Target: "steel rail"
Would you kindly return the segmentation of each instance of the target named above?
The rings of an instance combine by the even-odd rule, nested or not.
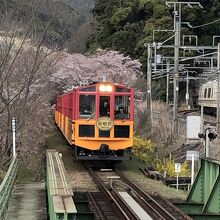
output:
[[[149,195],[141,190],[139,187],[126,178],[122,172],[116,169],[115,171],[123,180],[127,184],[135,191],[148,203],[150,203],[151,207],[152,205],[154,209],[158,211],[155,211],[164,217],[163,218],[167,219],[168,220],[176,220],[176,217],[175,217],[171,214],[165,209],[155,200]],[[181,212],[178,213],[182,216],[182,219],[192,219],[188,217],[187,217]],[[177,212],[177,209],[176,210]]]
[[[171,208],[174,212],[175,213],[179,213],[183,218],[183,219],[187,220],[191,220],[191,218],[187,215],[180,209],[178,208],[174,205],[168,200],[163,198],[162,196],[158,195],[157,196],[159,200],[160,201],[161,201]]]
[[[121,219],[130,220],[132,220],[139,219],[135,212],[126,204],[125,203],[117,192],[113,189],[108,189],[97,174],[90,168],[87,167],[87,169],[94,180],[98,186],[115,205],[116,206],[116,210],[120,211],[118,212],[121,217]]]
[[[148,202],[139,194],[136,191],[130,192],[133,193],[136,200],[147,213],[154,219],[162,220],[166,220],[168,218],[165,218],[157,209],[156,210],[154,206]]]
[[[92,194],[89,192],[87,192],[88,197],[91,199],[93,205],[94,205],[98,215],[101,220],[106,220],[106,217],[104,213],[100,207],[99,203],[98,205],[94,198]]]

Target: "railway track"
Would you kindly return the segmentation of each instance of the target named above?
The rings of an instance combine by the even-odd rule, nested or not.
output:
[[[96,218],[96,220],[118,220],[120,215],[118,215],[117,211],[113,205],[107,200],[106,199],[105,195],[101,192],[87,192],[87,196],[90,201],[90,208],[91,210],[94,214]]]
[[[122,172],[118,170],[116,170],[116,172],[125,182],[128,185],[136,191],[147,203],[151,204],[151,205],[163,218],[164,219],[175,220],[173,219],[182,220],[189,220],[192,219],[179,209],[166,199],[158,195],[153,195],[153,196],[148,194],[143,191],[136,185],[126,178]]]
[[[125,177],[121,171],[117,170],[110,170],[98,171],[91,168],[87,167],[88,171],[103,194],[97,193],[89,193],[89,197],[91,200],[93,205],[94,213],[96,213],[97,219],[123,219],[130,220],[137,219],[146,220],[150,219],[165,220],[175,220],[173,219],[182,220],[190,220],[191,218],[186,215],[180,210],[171,203],[165,199],[161,197],[157,196],[151,196],[144,192],[133,183]],[[114,218],[112,215],[114,212]]]

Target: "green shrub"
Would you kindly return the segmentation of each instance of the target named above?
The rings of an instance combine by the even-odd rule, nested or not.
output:
[[[134,138],[134,142],[132,150],[133,154],[140,160],[145,161],[143,162],[148,162],[152,161],[155,155],[155,145],[152,141],[141,137],[137,135],[135,135]]]
[[[171,177],[175,177],[176,176],[175,167],[175,161],[173,159],[169,158],[165,158],[162,160],[156,160],[155,165],[156,170],[162,174],[163,174],[165,171],[167,175]],[[186,160],[185,162],[181,164],[181,173],[180,171],[179,176],[190,176],[190,171],[189,166]]]

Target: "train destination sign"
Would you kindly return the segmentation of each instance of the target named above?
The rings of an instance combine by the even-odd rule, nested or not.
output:
[[[108,131],[112,129],[110,128],[112,128],[114,124],[113,120],[112,120],[108,117],[100,117],[97,121],[96,126],[97,126],[99,130],[104,131]]]

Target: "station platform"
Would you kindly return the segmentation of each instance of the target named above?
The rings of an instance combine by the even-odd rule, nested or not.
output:
[[[37,182],[35,183],[28,183],[15,185],[12,194],[12,198],[11,196],[9,207],[6,218],[8,220],[26,220],[24,219],[33,220],[47,220],[46,198],[45,189],[45,183],[43,182]]]

